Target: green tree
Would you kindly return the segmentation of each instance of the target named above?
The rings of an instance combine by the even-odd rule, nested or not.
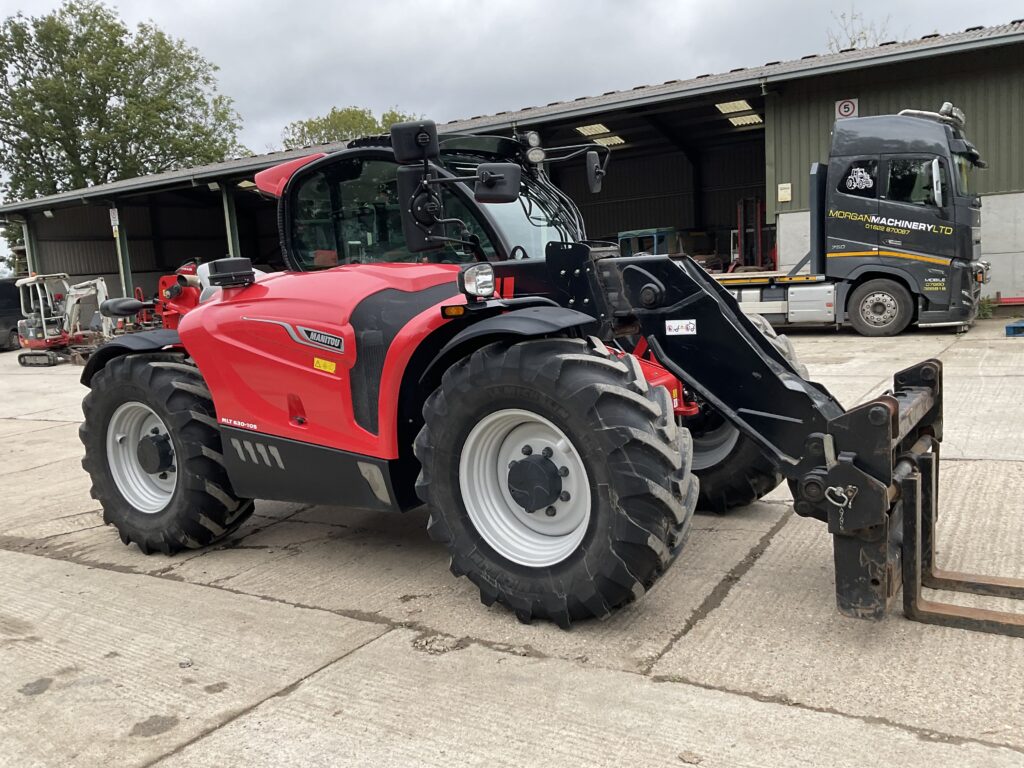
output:
[[[384,112],[379,119],[368,109],[351,106],[341,109],[335,107],[326,115],[292,122],[286,126],[282,134],[282,141],[286,149],[344,141],[358,137],[385,134],[394,123],[417,119],[419,116],[401,112],[395,107]]]
[[[0,27],[0,171],[5,178],[0,188],[8,200],[24,199],[166,170],[219,161],[245,151],[236,140],[241,121],[230,98],[217,93],[216,68],[195,49],[146,22],[130,31],[113,10],[97,0],[68,0],[59,9],[41,17],[27,17],[20,13],[5,19]]]

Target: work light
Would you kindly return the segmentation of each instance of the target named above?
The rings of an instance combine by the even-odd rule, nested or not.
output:
[[[527,151],[526,156],[528,161],[533,164],[540,164],[546,159],[546,153],[544,149],[539,147],[533,147]]]
[[[468,296],[478,298],[487,298],[493,296],[495,284],[493,267],[487,262],[470,266],[459,273],[458,280],[458,286],[461,291]]]

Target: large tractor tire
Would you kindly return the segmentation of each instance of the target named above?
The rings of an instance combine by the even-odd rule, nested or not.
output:
[[[847,305],[847,315],[850,323],[859,334],[872,337],[891,336],[901,333],[910,323],[913,317],[914,309],[913,300],[908,290],[898,282],[884,278],[870,280],[855,288],[850,295]]]
[[[598,342],[559,338],[487,345],[454,365],[424,405],[425,424],[414,444],[422,468],[416,490],[430,510],[428,534],[449,549],[452,573],[467,576],[479,589],[483,604],[503,603],[523,622],[545,617],[566,628],[576,619],[605,616],[644,594],[672,562],[683,543],[697,499],[697,483],[690,471],[691,444],[687,432],[677,428],[668,391],[648,386],[634,358],[618,358]]]
[[[79,432],[86,451],[82,463],[92,480],[91,496],[102,504],[104,522],[115,526],[126,545],[134,542],[145,555],[157,550],[168,555],[184,549],[195,549],[214,543],[234,531],[253,511],[253,501],[235,496],[224,468],[220,436],[211,396],[198,370],[177,355],[125,356],[112,360],[92,378],[91,390],[82,402],[85,418]]]
[[[693,442],[693,471],[700,480],[700,492],[697,509],[721,514],[733,508],[749,504],[767,494],[781,483],[783,478],[756,444],[710,407],[706,405],[697,419],[683,422],[691,431]],[[763,317],[752,315],[748,317],[769,341],[791,364],[799,375],[806,379],[808,375],[807,368],[798,361],[791,341],[785,335],[778,335],[774,329]]]

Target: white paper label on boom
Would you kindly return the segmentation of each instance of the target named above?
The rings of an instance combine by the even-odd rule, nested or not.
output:
[[[696,319],[686,319],[684,320],[665,320],[665,329],[666,335],[697,335]]]

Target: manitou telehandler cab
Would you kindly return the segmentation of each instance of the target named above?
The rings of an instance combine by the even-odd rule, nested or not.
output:
[[[982,286],[989,278],[989,264],[981,260],[980,199],[971,189],[972,168],[985,166],[976,148],[966,139],[964,113],[946,102],[938,112],[903,110],[899,114],[841,119],[834,126],[828,164],[813,163],[810,176],[810,252],[789,272],[751,272],[715,275],[748,313],[760,313],[775,326],[806,324],[848,324],[865,336],[891,336],[910,325],[967,329],[976,317]]]
[[[258,274],[243,257],[210,262],[197,269],[198,303],[179,309],[178,327],[120,337],[94,354],[85,371],[84,465],[108,523],[145,553],[203,547],[231,534],[252,511],[255,498],[400,511],[425,504],[429,511],[428,534],[449,551],[453,573],[471,578],[485,603],[501,602],[523,621],[545,617],[564,627],[578,619],[603,616],[640,597],[677,558],[696,506],[720,510],[749,502],[787,479],[799,514],[825,521],[834,537],[839,608],[851,616],[880,618],[903,582],[907,611],[926,620],[996,631],[1021,631],[1013,617],[961,615],[956,608],[933,609],[919,599],[930,570],[942,407],[942,364],[930,359],[896,373],[893,391],[848,412],[796,362],[786,340],[742,313],[733,297],[692,261],[656,256],[620,257],[616,247],[587,241],[579,211],[547,178],[542,164],[584,157],[592,189],[600,188],[608,152],[591,144],[545,151],[535,137],[439,137],[432,121],[394,125],[391,136],[354,142],[346,150],[301,158],[256,175],[257,187],[278,198],[286,272]],[[112,300],[107,314],[139,310]]]

